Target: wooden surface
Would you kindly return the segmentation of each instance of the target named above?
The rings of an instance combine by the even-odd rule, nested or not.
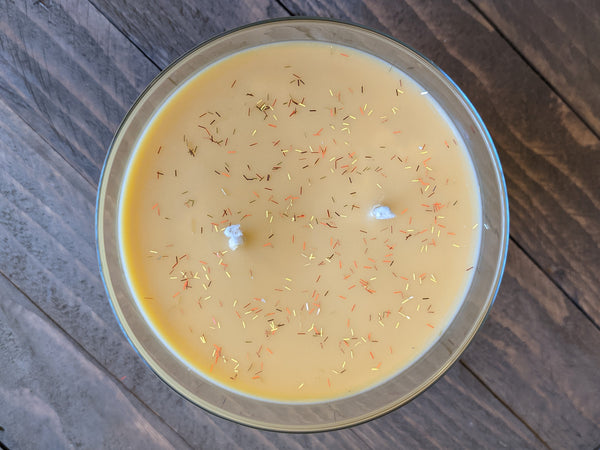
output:
[[[325,448],[597,448],[600,444],[600,67],[600,3],[594,0],[511,1],[333,0],[170,0],[147,2],[115,0],[0,0],[0,448]],[[349,20],[392,35],[429,56],[462,87],[484,119],[497,146],[506,176],[511,211],[511,240],[505,277],[490,317],[460,361],[437,384],[410,404],[370,423],[335,432],[298,435],[258,431],[214,417],[179,397],[148,369],[127,342],[112,313],[99,274],[95,248],[94,211],[98,178],[112,135],[135,98],[158,72],[184,51],[217,33],[257,20],[292,15],[314,15]]]

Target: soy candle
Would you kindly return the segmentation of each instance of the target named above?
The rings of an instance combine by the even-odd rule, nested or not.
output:
[[[428,92],[406,74],[375,57],[348,47],[316,42],[289,42],[258,46],[229,56],[200,71],[168,98],[146,126],[129,164],[121,194],[119,221],[122,260],[130,287],[148,323],[172,353],[213,383],[245,395],[279,402],[314,402],[347,396],[380,384],[409,366],[436,341],[455,315],[470,284],[480,245],[481,209],[478,184],[463,141],[451,121]]]

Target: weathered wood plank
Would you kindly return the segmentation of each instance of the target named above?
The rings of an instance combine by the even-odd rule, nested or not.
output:
[[[187,51],[208,39],[231,29],[261,20],[289,15],[276,0],[256,0],[252,1],[232,0],[225,3],[209,1],[190,2],[185,0],[155,2],[151,5],[133,3],[125,0],[89,0],[100,11],[159,67],[163,68]]]
[[[600,406],[597,395],[600,384],[600,333],[549,280],[541,276],[539,269],[513,244],[509,251],[507,268],[497,301],[483,330],[463,356],[462,361],[472,370],[520,417],[527,422],[551,448],[595,448],[600,442]]]
[[[394,448],[414,449],[419,448],[441,448],[445,449],[484,448],[544,448],[544,444],[515,416],[506,414],[507,409],[459,362],[449,372],[425,393],[412,402],[372,423],[356,427],[353,431],[372,448],[387,448],[393,443]]]
[[[134,436],[136,445],[146,448],[189,448],[183,439],[114,379],[107,377],[103,369],[86,357],[77,344],[73,342],[4,277],[0,275],[0,290],[3,296],[0,306],[0,403],[0,423],[4,429],[0,434],[0,441],[10,448],[66,448],[73,447],[96,448],[122,448],[124,443],[131,443]]]
[[[478,389],[471,389],[472,379],[464,370],[459,373],[468,380],[456,381],[455,369],[443,380],[459,384],[462,395],[447,394],[446,387],[440,384],[446,397],[429,399],[430,391],[407,407],[382,419],[355,429],[317,435],[284,435],[260,432],[235,425],[207,415],[179,398],[154,377],[128,346],[115,323],[104,295],[96,270],[92,220],[94,188],[70,170],[67,164],[55,155],[54,151],[19,121],[4,105],[0,120],[3,143],[13,147],[10,160],[1,149],[0,179],[3,183],[0,222],[0,242],[10,253],[0,254],[0,271],[4,272],[37,304],[106,368],[115,380],[126,376],[122,383],[181,434],[194,447],[206,446],[283,447],[364,447],[366,442],[386,443],[380,436],[391,437],[390,426],[402,421],[401,435],[410,435],[414,415],[420,415],[423,421],[433,420],[431,414],[441,414],[439,440],[452,438],[444,436],[444,430],[483,445],[499,444],[501,434],[518,436],[510,442],[516,446],[535,445],[535,441],[507,411],[497,405],[480,385]],[[37,117],[44,119],[44,109],[36,107],[34,101],[27,100],[29,80],[36,80],[38,67],[29,62],[32,68],[29,78],[19,78],[19,71],[5,72],[16,86],[25,86],[21,97],[11,97],[10,89],[3,93],[12,108],[72,163],[77,159],[60,146],[83,142],[75,132],[63,139],[69,127],[63,125],[53,134],[51,121],[38,127]],[[491,433],[488,441],[481,440],[481,432],[467,430],[472,417],[494,417],[497,413],[504,418],[496,433]],[[79,10],[64,12],[63,3],[53,2],[51,8],[60,5],[59,18],[68,15],[70,24],[85,27],[86,20],[96,27],[96,21],[102,22],[95,12],[77,4]],[[535,362],[531,367],[532,374],[540,368],[539,356],[552,352],[561,342],[544,341],[533,355]],[[581,374],[569,374],[574,386],[588,386],[589,367],[584,365]],[[533,395],[537,403],[547,404],[535,397],[548,398],[556,387],[551,379],[549,392],[537,390],[548,387],[533,384]],[[457,417],[448,405],[480,404],[481,408],[467,409],[462,417]],[[68,28],[62,30],[56,16],[48,16],[53,32],[69,35]],[[39,38],[34,30],[12,31],[17,37],[20,32],[29,39],[46,39],[45,35]],[[510,129],[495,113],[496,104],[491,104],[488,111],[498,120],[500,130]],[[133,53],[116,33],[116,38],[125,49],[124,55],[113,55],[120,60]],[[531,381],[517,376],[519,389],[529,389]],[[446,49],[440,45],[440,54],[446,57],[450,64],[462,65],[449,56]],[[76,54],[70,38],[65,37],[60,44]],[[512,361],[505,358],[508,362],[503,376],[511,380]],[[413,410],[403,422],[401,414],[416,404],[422,412]],[[528,360],[526,352],[519,370],[527,374]],[[565,396],[580,401],[582,392],[576,390]],[[434,445],[437,438],[413,440],[428,445]],[[543,280],[542,274],[535,271],[528,282]],[[492,386],[498,382],[492,372],[485,381]],[[482,433],[494,427],[484,419],[481,427]],[[552,426],[557,417],[551,415],[542,428]],[[32,43],[15,38],[14,42],[26,48]],[[74,163],[77,167],[91,179],[85,165]],[[67,64],[63,70],[79,70],[75,64]],[[100,43],[90,51],[100,51],[105,51]],[[515,176],[512,191],[521,186]],[[87,100],[85,89],[80,89],[78,95]],[[500,389],[502,398],[515,399]],[[551,332],[541,324],[542,336]],[[577,407],[569,406],[568,410],[581,414]],[[567,323],[570,334],[575,321]],[[435,43],[431,36],[425,35],[426,41]],[[542,312],[551,307],[541,303]],[[536,344],[535,334],[528,343]],[[78,113],[89,115],[84,107]],[[487,91],[482,89],[480,93],[485,99]],[[510,153],[517,159],[518,149]],[[524,185],[522,197],[530,186]],[[2,21],[1,33],[7,34]],[[459,431],[449,425],[454,421]],[[570,313],[574,310],[570,304],[567,309]],[[512,327],[527,327],[520,323]],[[527,409],[527,404],[520,404],[521,408]],[[58,107],[56,113],[65,114]],[[566,401],[563,394],[559,402]],[[27,152],[15,150],[26,148]],[[27,53],[18,53],[23,58]],[[128,93],[136,88],[127,88]]]
[[[600,286],[596,281],[600,268],[600,186],[600,141],[555,94],[476,10],[464,0],[453,2],[412,1],[385,3],[370,0],[358,1],[283,0],[284,4],[295,14],[321,15],[359,22],[390,34],[428,55],[459,84],[481,114],[499,150],[509,191],[511,215],[511,235],[533,260],[600,326]]]
[[[252,448],[329,448],[338,444],[348,448],[360,448],[364,439],[374,439],[378,435],[394,431],[408,442],[416,427],[411,418],[419,416],[423,421],[423,433],[427,434],[426,424],[436,423],[436,431],[429,433],[427,440],[431,445],[452,442],[457,446],[463,438],[482,447],[493,447],[499,440],[516,445],[540,446],[534,435],[505,408],[472,376],[459,367],[420,399],[384,418],[354,429],[314,435],[293,435],[258,431],[211,416],[182,399],[159,380],[142,362],[131,348],[115,322],[97,272],[93,231],[94,189],[11,111],[0,101],[0,201],[0,272],[31,300],[30,309],[37,307],[80,345],[71,350],[81,352],[79,360],[88,367],[104,366],[105,370],[95,374],[107,384],[131,391],[141,402],[137,407],[142,415],[154,411],[192,447],[205,445]],[[40,359],[38,369],[20,377],[25,387],[39,384],[46,361]],[[59,419],[70,411],[58,399],[52,413]],[[469,421],[457,421],[455,408],[448,405],[458,405]],[[72,377],[82,376],[80,367],[64,366]],[[71,435],[70,440],[95,439],[83,428],[81,436]],[[34,353],[43,347],[38,340],[28,346]],[[14,430],[17,441],[25,438],[25,429]],[[21,327],[14,330],[15,339],[27,332]],[[13,429],[18,426],[19,421],[5,421],[0,418]],[[24,403],[21,411],[28,410],[27,397],[21,396]],[[8,289],[0,282],[0,291],[7,295]],[[71,408],[85,408],[82,404],[76,405],[70,400]],[[43,330],[53,328],[48,323]],[[6,394],[12,398],[19,393]]]
[[[94,204],[95,188],[88,183],[0,102],[0,133],[3,137],[0,150],[0,244],[3,250],[0,254],[0,272],[6,276],[54,321],[129,390],[181,434],[181,429],[188,428],[189,443],[197,448],[201,443],[210,446],[225,445],[236,446],[225,431],[214,424],[216,419],[183,400],[159,380],[142,362],[125,339],[112,314],[98,272],[94,241]],[[262,440],[254,438],[255,445],[265,444]],[[36,383],[37,379],[33,376],[29,382]],[[219,419],[226,429],[228,423]]]
[[[117,126],[136,97],[158,72],[157,68],[125,39],[106,19],[87,3],[74,0],[46,2],[32,2],[0,0],[0,94],[13,110],[91,182],[97,182],[107,149]]]
[[[600,134],[600,3],[594,0],[580,1],[551,0],[517,1],[471,0],[526,59],[553,87],[599,136]]]

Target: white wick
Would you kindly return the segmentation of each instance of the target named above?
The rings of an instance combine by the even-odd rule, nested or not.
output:
[[[232,251],[236,250],[243,242],[243,234],[241,230],[239,224],[227,226],[224,230],[224,234],[229,238],[228,242],[229,246]]]
[[[387,219],[391,219],[396,217],[394,213],[391,211],[389,207],[381,205],[376,205],[370,210],[370,215],[376,219],[381,220]]]

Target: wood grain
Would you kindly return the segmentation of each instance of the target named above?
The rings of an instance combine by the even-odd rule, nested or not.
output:
[[[390,34],[429,56],[461,86],[483,118],[498,148],[508,187],[511,218],[511,236],[554,282],[600,326],[600,287],[596,281],[596,274],[600,272],[600,182],[600,141],[588,128],[473,7],[465,1],[447,2],[415,1],[384,3],[373,0],[355,1],[284,0],[284,4],[295,14],[316,14],[359,22]]]
[[[155,2],[152,6],[140,3],[123,0],[89,0],[100,11],[146,55],[160,68],[164,68],[176,58],[206,40],[226,31],[257,21],[271,18],[288,16],[288,14],[276,0],[258,0],[254,1],[230,0],[223,4],[219,2],[179,0],[167,2]]]
[[[130,442],[132,436],[136,436],[136,445],[148,448],[187,448],[186,444],[178,434],[167,426],[117,381],[106,375],[105,371],[86,356],[84,352],[55,325],[3,276],[0,276],[0,288],[4,297],[0,307],[0,390],[0,423],[5,430],[0,435],[0,440],[10,448],[66,448],[70,447],[121,448],[124,442]],[[36,382],[23,383],[34,378]]]
[[[101,15],[87,3],[74,0],[43,2],[0,0],[0,95],[16,113],[51,145],[90,182],[97,183],[107,148],[117,126],[137,96],[159,71]]]
[[[552,448],[594,448],[600,441],[600,405],[595,394],[600,384],[600,334],[594,326],[540,271],[516,246],[511,245],[506,270],[499,294],[486,325],[461,360],[497,395]]]
[[[564,0],[509,1],[479,0],[471,0],[508,40],[562,97],[599,137],[600,134],[600,3],[593,0],[582,1]]]

